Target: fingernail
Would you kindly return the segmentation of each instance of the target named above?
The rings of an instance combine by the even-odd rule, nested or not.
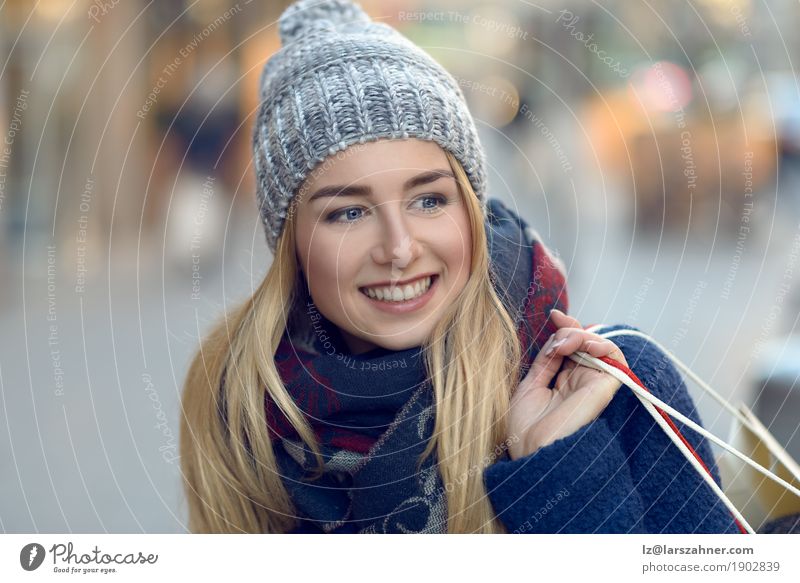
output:
[[[546,350],[545,355],[545,356],[549,356],[554,350],[563,344],[566,340],[566,338],[563,338],[556,341]]]

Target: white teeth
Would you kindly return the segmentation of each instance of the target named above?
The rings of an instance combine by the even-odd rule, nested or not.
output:
[[[431,284],[432,279],[430,276],[414,283],[414,285],[408,284],[401,287],[396,286],[375,288],[363,288],[369,297],[381,300],[398,302],[412,299],[426,292]]]

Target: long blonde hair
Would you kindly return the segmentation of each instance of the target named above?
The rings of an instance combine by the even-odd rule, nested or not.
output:
[[[217,325],[203,341],[189,368],[183,391],[180,436],[181,465],[189,512],[189,529],[193,532],[284,533],[297,525],[292,501],[282,482],[267,427],[264,392],[278,405],[322,467],[322,456],[313,431],[282,382],[273,359],[286,325],[287,317],[298,292],[298,271],[295,250],[295,213],[289,213],[270,268],[255,293]],[[436,450],[439,471],[446,490],[448,515],[447,530],[451,533],[481,533],[506,532],[495,515],[483,484],[483,469],[494,461],[498,449],[508,445],[506,415],[519,372],[521,353],[514,322],[495,291],[490,274],[488,249],[483,214],[468,178],[456,158],[446,152],[468,212],[472,234],[472,261],[470,277],[458,298],[445,311],[424,345],[425,365],[435,396],[435,422],[433,435],[420,461]]]

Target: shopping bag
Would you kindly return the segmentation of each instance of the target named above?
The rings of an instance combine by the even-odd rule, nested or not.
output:
[[[757,531],[762,529],[770,522],[795,516],[800,520],[800,498],[781,484],[770,479],[727,451],[723,451],[717,458],[724,492]],[[740,404],[738,410],[749,423],[749,427],[740,422],[738,418],[734,417],[728,443],[793,486],[800,488],[800,466],[786,451],[747,406]]]
[[[642,337],[656,346],[688,377],[734,416],[735,430],[727,443],[648,391],[626,366],[607,357],[596,358],[579,351],[568,356],[577,363],[609,373],[634,392],[646,410],[735,517],[740,531],[750,533],[765,532],[800,533],[800,470],[797,463],[746,406],[742,405],[737,409],[674,355],[651,337],[637,330],[624,329],[601,333],[606,338],[625,335]],[[724,453],[717,458],[721,471],[721,485],[716,482],[700,458],[688,445],[672,419],[681,422],[722,448]],[[592,332],[604,326],[596,325],[586,329]]]

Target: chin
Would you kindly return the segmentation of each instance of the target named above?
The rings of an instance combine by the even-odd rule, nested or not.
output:
[[[391,337],[382,336],[370,338],[370,341],[376,345],[388,350],[399,351],[408,349],[413,347],[420,346],[424,343],[426,336],[419,334],[407,335]]]

